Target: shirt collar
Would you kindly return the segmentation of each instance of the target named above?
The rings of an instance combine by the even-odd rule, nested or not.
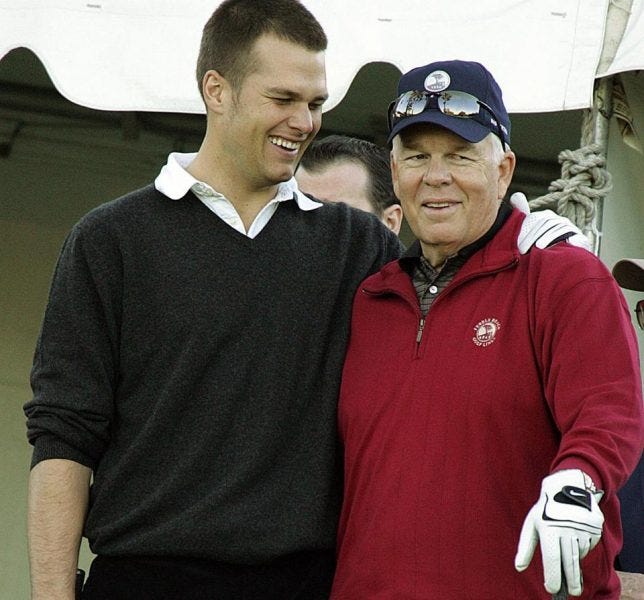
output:
[[[191,190],[198,195],[202,194],[207,189],[213,189],[207,184],[196,179],[186,170],[188,165],[195,159],[197,153],[182,153],[174,152],[169,154],[166,164],[162,168],[154,183],[157,190],[173,200],[178,200],[182,198]],[[280,202],[294,199],[301,210],[308,211],[321,207],[322,203],[313,200],[299,190],[294,177],[287,181],[279,184],[276,195],[272,202]],[[214,190],[217,195],[223,196]]]

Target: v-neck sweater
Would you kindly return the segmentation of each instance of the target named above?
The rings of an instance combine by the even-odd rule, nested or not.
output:
[[[252,564],[301,550],[333,548],[341,496],[340,461],[336,433],[336,407],[353,295],[360,281],[400,254],[399,241],[372,215],[334,203],[312,211],[300,211],[294,202],[283,202],[264,230],[253,240],[239,233],[211,213],[191,192],[175,202],[149,186],[93,210],[75,226],[65,243],[58,261],[32,371],[33,400],[26,405],[29,440],[35,445],[33,464],[48,458],[68,458],[93,468],[94,476],[85,531],[94,553],[109,555],[189,556]]]

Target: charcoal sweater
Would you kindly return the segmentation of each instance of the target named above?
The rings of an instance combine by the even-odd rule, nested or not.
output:
[[[360,281],[400,253],[399,241],[370,214],[333,204],[302,212],[293,201],[284,201],[263,231],[254,240],[240,234],[211,213],[192,193],[175,202],[149,186],[93,210],[76,225],[67,238],[57,265],[32,370],[33,399],[26,405],[29,441],[34,444],[33,464],[49,458],[69,458],[95,470],[85,531],[95,554],[197,557],[252,564],[301,550],[333,548],[341,494],[340,462],[336,434],[336,407],[353,295]]]

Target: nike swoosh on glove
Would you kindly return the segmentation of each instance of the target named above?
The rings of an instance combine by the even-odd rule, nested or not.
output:
[[[591,251],[591,244],[587,237],[567,218],[559,215],[548,209],[531,213],[526,196],[521,192],[516,192],[511,195],[510,200],[511,205],[523,212],[526,216],[521,228],[518,239],[518,246],[520,254],[525,254],[534,246],[541,249],[545,248],[563,236],[568,235],[565,241],[572,245]]]
[[[604,492],[591,492],[587,487],[590,478],[578,469],[559,471],[543,479],[539,499],[526,516],[521,532],[514,567],[519,571],[525,570],[531,561],[538,541],[540,545],[543,564],[545,589],[552,594],[557,593],[562,586],[562,572],[565,577],[569,593],[574,596],[582,595],[583,581],[580,562],[600,541],[604,519],[598,503]]]

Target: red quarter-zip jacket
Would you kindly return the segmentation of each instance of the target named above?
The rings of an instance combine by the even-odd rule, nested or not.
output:
[[[345,493],[338,538],[338,566],[332,596],[334,600],[517,599],[551,598],[545,590],[539,549],[525,573],[516,572],[513,565],[522,522],[539,497],[541,480],[556,469],[582,468],[606,493],[600,505],[606,519],[601,543],[583,560],[584,598],[618,599],[620,585],[612,566],[622,541],[616,491],[634,467],[642,447],[642,403],[636,339],[624,297],[605,266],[592,254],[564,243],[520,256],[515,243],[523,216],[515,211],[489,243],[472,255],[434,303],[423,324],[412,282],[396,260],[365,281],[356,295],[339,407],[339,427],[345,450]]]

